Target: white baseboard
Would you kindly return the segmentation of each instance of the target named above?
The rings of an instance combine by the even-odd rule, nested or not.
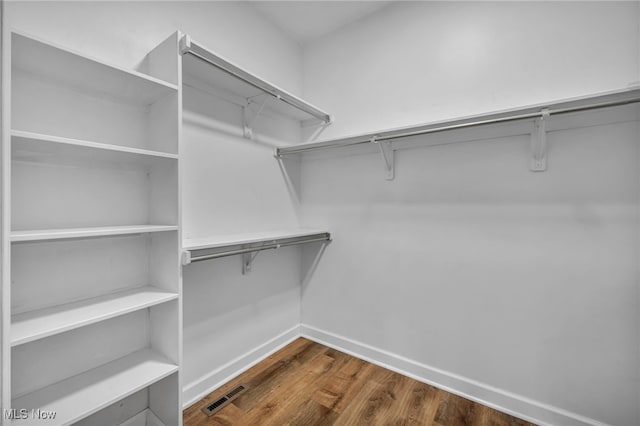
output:
[[[280,349],[300,337],[299,325],[297,325],[255,348],[229,362],[196,381],[189,383],[183,387],[183,410],[194,404],[211,392],[250,368]]]
[[[604,423],[552,406],[475,381],[453,373],[429,366],[366,344],[307,325],[301,324],[300,333],[304,337],[354,356],[449,392],[539,425],[588,426],[606,426]]]

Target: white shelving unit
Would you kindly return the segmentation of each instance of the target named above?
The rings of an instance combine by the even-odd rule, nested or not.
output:
[[[11,125],[3,129],[3,272],[2,289],[3,313],[2,408],[28,409],[27,419],[4,419],[4,424],[137,424],[178,425],[182,424],[180,375],[181,351],[181,307],[179,173],[179,152],[181,88],[177,32],[149,53],[140,70],[128,70],[20,33],[6,31],[3,61],[3,78],[10,90],[3,97],[3,122]],[[35,419],[33,410],[56,411],[54,420]]]

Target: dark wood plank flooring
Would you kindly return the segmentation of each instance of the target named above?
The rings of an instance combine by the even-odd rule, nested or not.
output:
[[[311,341],[301,337],[207,396],[184,412],[184,426],[273,425],[296,425],[300,426],[321,425],[423,425],[446,426],[470,425],[511,426],[533,426],[530,423],[441,390]],[[210,417],[200,410],[239,385],[244,384],[248,389],[232,402]]]

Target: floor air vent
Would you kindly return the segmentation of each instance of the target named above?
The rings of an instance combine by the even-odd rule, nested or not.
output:
[[[215,401],[202,409],[203,412],[209,416],[211,416],[221,409],[240,395],[247,390],[246,386],[240,385],[233,389],[224,396]]]

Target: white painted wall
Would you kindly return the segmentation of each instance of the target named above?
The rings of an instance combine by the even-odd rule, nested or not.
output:
[[[307,100],[325,108],[335,116],[335,123],[324,132],[323,138],[427,122],[626,87],[631,83],[640,83],[638,40],[638,2],[396,2],[358,22],[304,47],[304,95]]]
[[[334,343],[373,353],[372,357],[397,366],[410,365],[415,374],[450,386],[454,390],[551,424],[639,424],[639,353],[638,198],[640,194],[637,110],[590,115],[581,128],[549,132],[549,170],[543,174],[528,171],[528,136],[494,136],[481,142],[397,151],[395,181],[385,182],[381,157],[374,154],[337,153],[306,157],[301,166],[303,220],[310,224],[327,225],[336,237],[303,290],[302,319],[314,334]],[[365,132],[625,87],[640,80],[638,2],[550,3],[417,2],[394,4],[362,21],[308,46],[304,53],[304,92],[307,99],[335,113],[336,121],[322,137]]]
[[[16,29],[125,67],[136,68],[146,53],[176,30],[181,30],[212,50],[292,93],[299,94],[302,88],[300,47],[262,17],[252,8],[240,2],[56,2],[9,2],[6,9],[9,24]],[[252,275],[242,276],[240,259],[236,257],[192,265],[184,270],[184,358],[182,376],[186,404],[230,373],[220,367],[238,358],[245,363],[250,359],[241,356],[297,325],[300,320],[300,257],[297,249],[284,249],[276,253],[264,253],[257,258]],[[240,137],[240,109],[232,105],[187,88],[184,95],[185,117],[182,152],[183,234],[187,237],[204,237],[215,234],[297,226],[295,202],[290,198],[277,162],[272,159],[272,146],[248,141]],[[288,122],[262,130],[270,134],[284,134],[286,139],[299,139],[299,128],[293,129]]]

